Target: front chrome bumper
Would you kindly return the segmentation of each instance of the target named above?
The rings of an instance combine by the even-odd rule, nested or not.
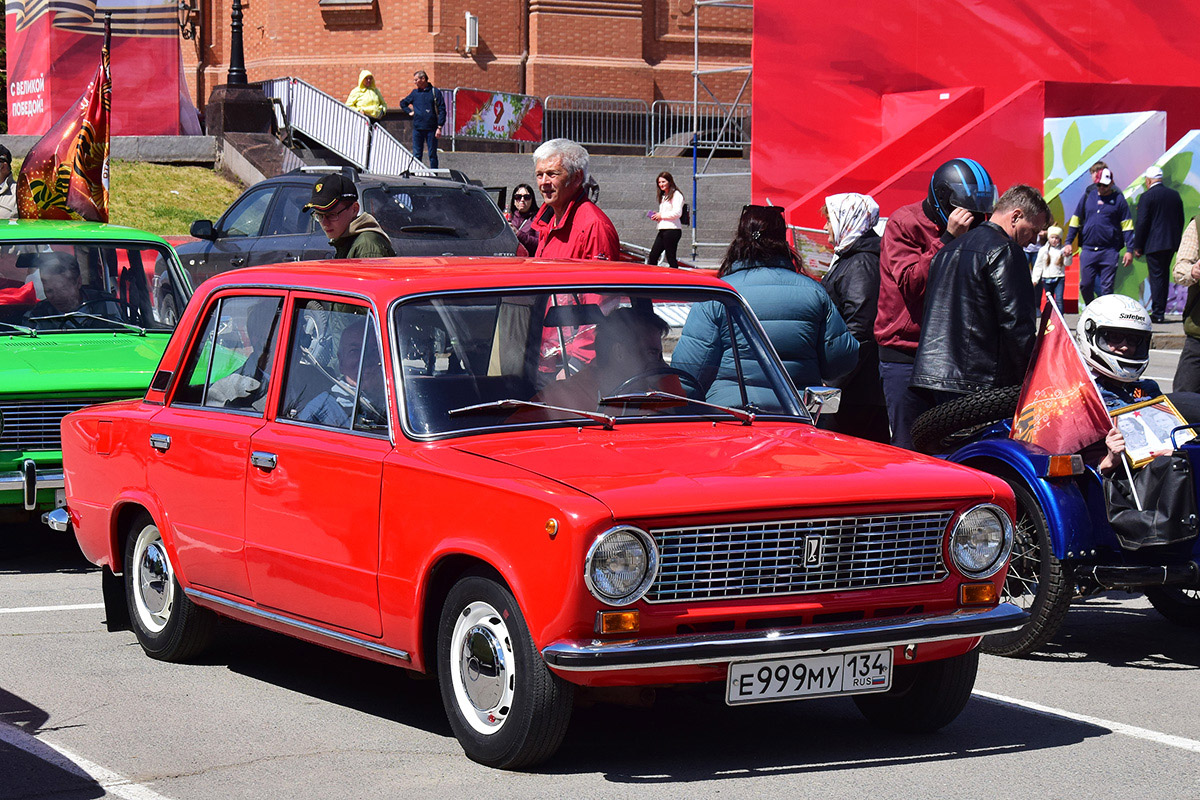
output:
[[[60,466],[57,471],[39,471],[36,463],[31,459],[27,459],[22,462],[20,469],[14,473],[0,474],[0,491],[11,491],[18,490],[22,491],[24,509],[33,511],[37,506],[37,491],[44,489],[57,489],[65,487],[64,475]]]
[[[736,660],[786,657],[970,638],[1016,630],[1029,619],[1028,613],[1011,604],[1003,603],[993,609],[960,609],[946,614],[928,614],[852,623],[730,633],[703,634],[608,642],[595,640],[554,643],[541,650],[547,665],[558,669],[574,671],[651,668],[725,663]]]

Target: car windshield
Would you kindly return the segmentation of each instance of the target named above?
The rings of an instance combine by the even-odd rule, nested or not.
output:
[[[734,293],[715,290],[689,290],[581,287],[552,293],[531,291],[443,296],[415,300],[398,305],[392,320],[399,348],[406,426],[419,437],[505,427],[598,424],[611,427],[638,420],[680,420],[702,418],[749,424],[760,415],[810,419],[754,319]]]
[[[176,317],[173,310],[161,308],[155,301],[154,283],[174,271],[174,256],[166,245],[151,243],[41,241],[0,244],[0,324],[0,335],[16,335],[33,331],[46,332],[90,330],[123,331],[136,334],[154,330],[167,331],[173,329]]]
[[[402,238],[485,239],[495,237],[503,231],[505,223],[490,197],[483,190],[462,186],[382,186],[365,188],[362,192],[363,209],[372,215],[390,236]]]

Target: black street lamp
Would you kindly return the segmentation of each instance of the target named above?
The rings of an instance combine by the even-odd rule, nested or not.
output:
[[[230,52],[230,59],[227,77],[227,85],[244,85],[248,84],[243,51],[243,18],[241,0],[232,0]]]

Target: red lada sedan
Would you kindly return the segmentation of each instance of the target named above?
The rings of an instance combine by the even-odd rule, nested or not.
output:
[[[62,423],[67,507],[47,516],[61,529],[72,524],[85,555],[103,569],[107,618],[119,628],[122,612],[147,655],[172,662],[192,658],[212,639],[217,614],[436,677],[452,728],[470,759],[502,768],[529,766],[552,756],[567,731],[575,688],[720,682],[730,705],[849,694],[870,721],[899,730],[933,730],[955,719],[971,695],[980,636],[1015,629],[1027,615],[998,599],[1012,542],[1013,494],[998,478],[912,453],[819,430],[750,310],[723,281],[673,270],[603,263],[449,259],[281,264],[226,273],[203,284],[187,307],[145,398],[73,412]]]

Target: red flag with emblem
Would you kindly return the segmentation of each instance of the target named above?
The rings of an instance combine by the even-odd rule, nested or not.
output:
[[[24,161],[17,182],[18,215],[23,219],[71,219],[77,215],[85,220],[108,222],[109,144],[109,128],[111,105],[111,82],[109,66],[110,27],[107,18],[100,63],[93,79],[74,106],[31,148]]]
[[[1042,317],[1037,345],[1023,384],[1010,434],[1011,438],[1039,446],[1052,453],[1062,454],[1073,453],[1104,438],[1112,426],[1112,421],[1093,378],[1078,350],[1065,321],[1053,301],[1048,298]]]

